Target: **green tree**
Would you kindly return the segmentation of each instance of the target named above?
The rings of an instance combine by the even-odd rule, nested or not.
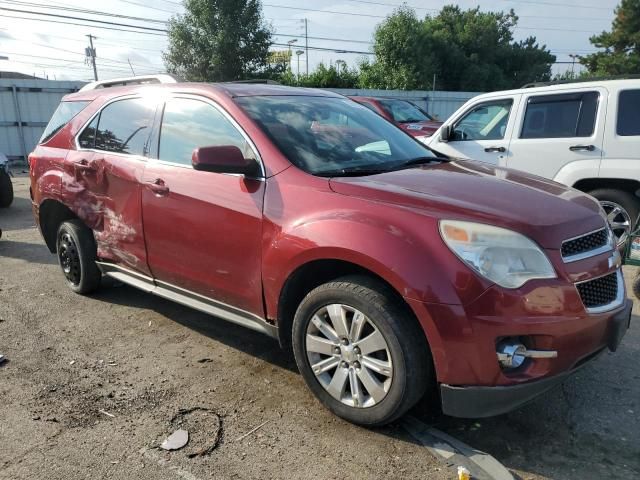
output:
[[[300,78],[296,78],[291,71],[285,72],[279,79],[280,82],[286,85],[307,87],[314,88],[357,88],[359,80],[359,72],[355,69],[349,69],[344,62],[334,65],[327,66],[322,62],[308,75],[301,75]]]
[[[185,13],[170,18],[168,30],[169,46],[163,57],[168,71],[191,81],[226,81],[253,78],[268,70],[268,50],[271,43],[271,30],[262,17],[261,2],[257,0],[184,0]]]
[[[478,7],[464,11],[456,6],[445,6],[438,15],[425,17],[421,21],[412,9],[402,6],[377,27],[374,36],[374,52],[377,58],[373,63],[365,61],[361,66],[361,87],[397,89],[432,89],[434,80],[437,89],[452,90],[485,91],[519,87],[528,82],[549,80],[551,76],[551,66],[556,59],[544,46],[540,46],[534,37],[515,42],[512,33],[517,24],[518,18],[514,12],[481,12]]]
[[[612,32],[603,32],[590,38],[591,44],[604,51],[588,55],[581,58],[580,62],[585,65],[590,73],[600,76],[635,74],[640,73],[640,0],[623,0],[615,11],[616,16],[612,24]]]

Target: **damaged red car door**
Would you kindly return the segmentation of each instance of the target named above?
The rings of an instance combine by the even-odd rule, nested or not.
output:
[[[94,229],[99,257],[149,275],[142,224],[140,184],[146,162],[147,147],[156,107],[155,103],[143,98],[126,98],[109,103],[93,119],[78,137],[79,150],[68,158],[79,191],[74,202],[79,206],[78,211],[88,218]]]

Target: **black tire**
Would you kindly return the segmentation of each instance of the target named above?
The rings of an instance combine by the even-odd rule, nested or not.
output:
[[[634,294],[636,298],[640,300],[640,274],[638,274],[633,281],[632,288]]]
[[[307,385],[320,401],[331,411],[338,416],[350,422],[365,426],[378,426],[390,423],[403,415],[419,401],[434,378],[430,352],[424,334],[408,309],[383,284],[365,276],[355,275],[344,277],[318,287],[312,291],[303,299],[294,317],[292,341],[296,363]],[[363,408],[348,405],[333,397],[320,382],[313,371],[306,350],[306,341],[307,329],[312,317],[322,308],[335,303],[355,308],[364,314],[368,319],[382,334],[390,352],[393,374],[390,386],[385,396],[379,403]]]
[[[56,240],[56,248],[58,260],[68,285],[76,294],[88,294],[99,288],[101,280],[101,273],[96,264],[97,250],[92,231],[79,220],[69,220],[61,224],[58,230]]]
[[[5,171],[0,169],[0,208],[5,208],[9,207],[12,203],[14,198],[14,194],[12,182],[9,176]]]
[[[631,227],[631,232],[633,232],[637,226],[636,224],[638,216],[640,213],[640,201],[635,195],[626,191],[616,189],[604,188],[589,191],[588,193],[600,202],[610,202],[618,205],[624,209],[629,218]]]

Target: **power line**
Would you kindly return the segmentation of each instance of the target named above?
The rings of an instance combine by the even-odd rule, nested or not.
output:
[[[63,21],[55,21],[44,18],[38,18],[28,17],[13,15],[6,15],[0,14],[0,17],[9,18],[37,21],[45,22],[55,24],[62,24],[71,25],[94,28],[108,30],[118,31],[150,35],[159,36],[165,36],[165,34],[159,33],[118,28],[113,27],[109,27],[98,25],[89,25],[78,23]]]
[[[548,2],[537,0],[505,0],[515,3],[521,3],[539,5],[559,7],[564,7],[581,8],[603,10],[607,10],[612,11],[612,7],[606,7],[590,5],[578,4],[572,4],[553,2]]]
[[[263,3],[263,7],[264,6],[275,8],[288,9],[302,11],[306,11],[324,13],[329,13],[334,14],[355,16],[362,17],[377,18],[381,18],[383,19],[387,17],[385,16],[359,13],[343,12],[328,10],[314,9],[302,7],[298,7],[279,5]]]
[[[20,6],[29,7],[33,7],[45,9],[54,9],[57,11],[68,11],[77,13],[81,13],[93,15],[102,16],[147,22],[152,23],[167,24],[167,21],[119,14],[108,12],[72,7],[68,7],[56,5],[41,5],[36,3],[10,0],[0,0],[4,3]],[[46,13],[44,12],[29,12],[32,13]]]
[[[152,27],[139,26],[135,25],[118,23],[119,22],[111,22],[102,20],[90,19],[87,18],[64,15],[42,12],[38,12],[26,10],[9,8],[0,6],[0,10],[2,10],[10,12],[37,15],[59,18],[66,19],[75,20],[98,23],[107,25],[120,26],[158,32],[166,32],[166,30]]]
[[[134,5],[153,10],[160,11],[173,14],[177,14],[178,12],[173,11],[151,6],[141,3],[130,0],[118,0],[118,1],[129,4]]]

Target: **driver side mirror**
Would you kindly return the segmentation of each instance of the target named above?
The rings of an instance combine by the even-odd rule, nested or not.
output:
[[[452,129],[451,125],[442,125],[441,129],[440,130],[440,141],[444,143],[448,143],[451,138],[452,133]]]
[[[192,165],[195,170],[222,173],[240,174],[253,178],[260,177],[261,173],[259,165],[257,161],[253,159],[246,159],[241,151],[238,147],[231,145],[223,146],[211,146],[196,148],[192,154]]]

